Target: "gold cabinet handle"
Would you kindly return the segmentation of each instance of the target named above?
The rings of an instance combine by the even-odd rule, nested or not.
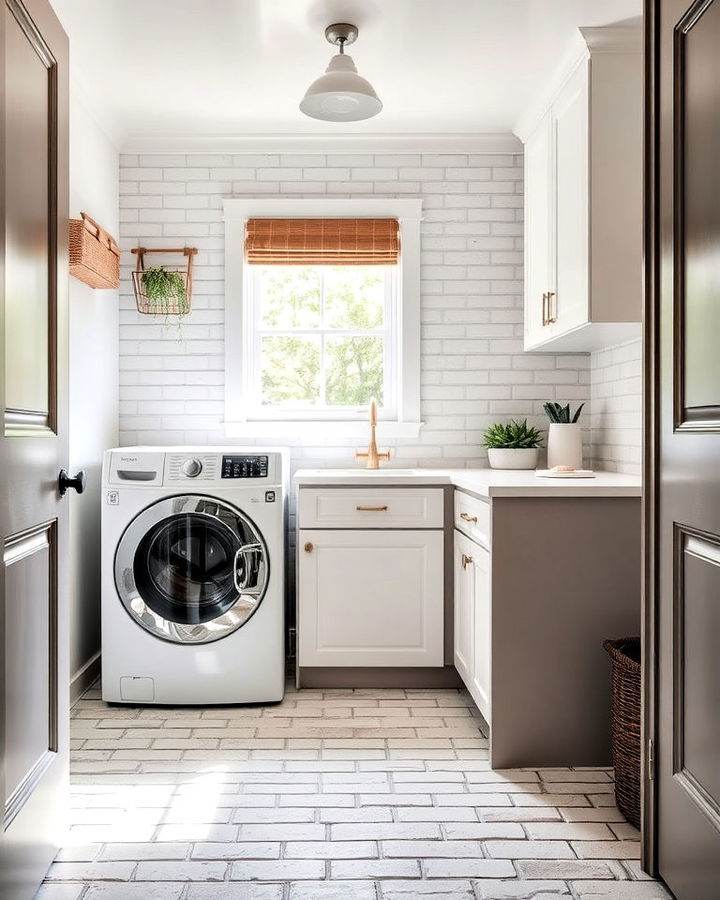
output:
[[[557,303],[551,304],[551,299],[557,296],[554,292],[547,292],[547,324],[551,324],[557,322]],[[553,304],[555,307],[555,315],[551,315]]]
[[[543,292],[542,297],[542,325],[543,327],[549,324],[548,314],[548,303],[549,295],[547,292]]]
[[[309,542],[305,542],[304,548],[305,552],[310,553],[313,551],[314,547],[313,543]]]
[[[388,505],[374,506],[365,506],[357,505],[356,508],[357,511],[388,511]]]
[[[467,566],[473,563],[473,558],[470,556],[465,555],[467,554],[462,554],[462,568],[465,570]]]
[[[470,523],[478,523],[478,516],[472,516],[465,512],[460,512],[460,518]]]

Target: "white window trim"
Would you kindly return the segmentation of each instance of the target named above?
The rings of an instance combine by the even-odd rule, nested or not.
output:
[[[367,435],[367,421],[364,413],[349,419],[326,418],[294,420],[247,418],[249,404],[245,402],[246,373],[243,357],[247,324],[244,299],[247,269],[244,257],[245,224],[249,217],[341,218],[358,217],[393,217],[399,220],[401,243],[401,261],[399,269],[398,327],[400,338],[397,363],[398,405],[396,418],[378,422],[379,436],[413,438],[418,436],[422,423],[420,419],[420,223],[422,216],[422,199],[351,199],[329,198],[320,199],[230,198],[223,201],[225,233],[225,434],[230,437],[269,437],[278,439],[299,436],[346,437],[354,439]]]

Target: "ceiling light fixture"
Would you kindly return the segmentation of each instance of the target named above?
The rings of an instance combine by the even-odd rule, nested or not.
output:
[[[339,51],[330,61],[325,73],[310,85],[299,107],[303,113],[313,118],[333,122],[359,121],[373,117],[381,111],[382,104],[370,83],[358,74],[352,58],[345,54],[345,46],[354,43],[358,35],[358,28],[350,24],[339,23],[328,26],[325,30],[326,39],[332,44],[339,47]]]

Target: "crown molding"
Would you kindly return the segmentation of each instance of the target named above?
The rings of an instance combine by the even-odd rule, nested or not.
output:
[[[642,19],[628,24],[597,27],[580,27],[579,30],[585,42],[591,53],[612,52],[617,53],[621,52],[640,53],[642,49]]]
[[[602,53],[642,53],[642,30],[641,25],[632,20],[629,24],[597,27],[586,27],[578,28],[555,69],[542,88],[518,119],[513,128],[513,133],[524,143],[537,126],[577,67],[591,56]]]
[[[446,133],[366,134],[361,135],[343,134],[277,134],[227,135],[127,136],[120,147],[123,153],[253,153],[341,153],[345,154],[380,153],[450,153],[495,154],[522,153],[522,145],[516,136],[509,133]]]

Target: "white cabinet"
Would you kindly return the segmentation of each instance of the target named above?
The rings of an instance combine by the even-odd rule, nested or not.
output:
[[[320,530],[302,529],[298,565],[300,598],[298,625],[299,645],[299,665],[351,667],[372,666],[443,666],[443,531],[426,530]]]
[[[442,667],[444,663],[444,497],[443,488],[343,487],[300,488],[298,503],[298,667],[308,667]]]
[[[552,226],[549,185],[551,180],[551,137],[549,117],[545,117],[525,142],[525,349],[544,339],[547,293],[552,282],[549,238]],[[542,298],[540,303],[534,302],[538,297]]]
[[[588,154],[589,104],[589,60],[584,60],[577,68],[556,99],[551,112],[553,154],[551,180],[554,185],[554,240],[550,246],[555,255],[552,261],[554,287],[546,303],[547,328],[553,336],[576,329],[588,322],[588,280],[589,268],[588,245],[589,236],[588,201],[589,166]]]
[[[490,554],[486,549],[456,530],[454,537],[454,660],[457,669],[484,718],[490,725],[491,718],[490,681],[491,616],[490,611]]]
[[[454,536],[454,660],[455,666],[466,685],[472,680],[474,631],[473,622],[473,595],[472,572],[468,573],[466,558],[472,555],[473,542],[456,530]]]
[[[642,288],[642,74],[640,31],[631,27],[583,28],[575,60],[547,89],[538,105],[527,113],[515,129],[525,144],[525,350],[588,351],[640,335]]]

